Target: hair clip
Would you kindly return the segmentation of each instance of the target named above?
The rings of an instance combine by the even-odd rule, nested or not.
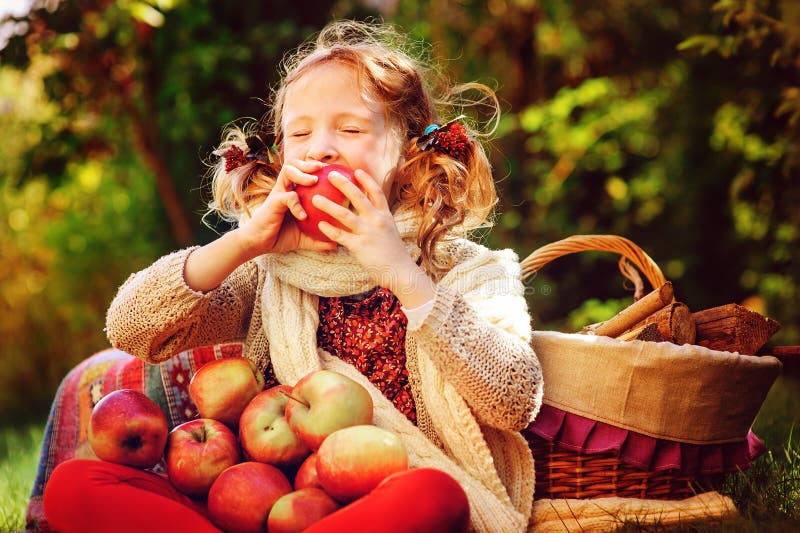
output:
[[[274,143],[267,144],[259,135],[252,135],[245,138],[248,149],[246,153],[237,146],[232,146],[222,154],[225,160],[225,169],[227,173],[233,170],[254,160],[260,161],[267,164],[273,162],[269,151],[275,147]]]
[[[470,140],[467,135],[466,128],[458,122],[465,116],[462,115],[441,126],[434,124],[427,126],[417,141],[418,148],[422,151],[426,151],[433,149],[456,159],[461,159],[468,154]]]
[[[232,146],[222,154],[225,161],[225,171],[229,172],[249,162],[243,151],[237,146]]]
[[[269,151],[275,148],[274,142],[267,143],[259,135],[251,135],[246,138],[245,141],[248,146],[249,150],[246,157],[251,160],[258,160],[268,164],[272,162],[272,159]]]

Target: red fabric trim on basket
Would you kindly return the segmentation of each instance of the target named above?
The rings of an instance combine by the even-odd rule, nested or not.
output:
[[[654,438],[561,410],[545,404],[541,409],[535,421],[523,431],[529,439],[533,435],[575,451],[588,455],[615,452],[623,462],[642,469],[652,471],[677,470],[687,475],[729,473],[749,468],[752,462],[766,451],[764,444],[751,430],[742,442],[704,445],[684,443]]]

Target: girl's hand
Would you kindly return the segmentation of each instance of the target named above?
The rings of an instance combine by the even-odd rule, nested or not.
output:
[[[338,228],[324,221],[319,223],[320,230],[333,241],[345,247],[367,271],[373,282],[394,291],[403,273],[416,266],[402,241],[386,198],[379,184],[361,169],[354,172],[358,187],[334,170],[329,176],[330,182],[343,193],[355,210],[354,212],[320,195],[315,195],[312,200],[313,205],[335,218],[345,229]]]
[[[302,233],[297,226],[294,217],[303,218],[307,216],[301,206],[298,195],[293,189],[293,184],[310,185],[317,181],[317,177],[310,174],[323,166],[321,162],[296,160],[284,164],[276,180],[275,185],[263,203],[253,211],[251,218],[239,228],[247,256],[254,257],[267,253],[283,252],[300,249],[319,251],[328,251],[336,248],[336,243],[328,243],[315,240]],[[292,216],[287,216],[287,212],[291,213]]]

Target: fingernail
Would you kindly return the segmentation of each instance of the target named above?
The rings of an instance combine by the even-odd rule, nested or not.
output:
[[[301,211],[298,213],[298,217],[301,219],[303,219],[307,218],[307,215],[305,211]]]

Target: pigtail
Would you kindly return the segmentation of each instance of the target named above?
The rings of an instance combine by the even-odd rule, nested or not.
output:
[[[436,247],[445,237],[454,236],[468,237],[477,230],[489,227],[493,224],[493,213],[498,200],[491,168],[483,143],[495,130],[499,117],[499,104],[493,91],[483,84],[471,83],[453,88],[445,99],[439,102],[441,108],[445,103],[452,109],[456,103],[461,110],[468,105],[489,105],[492,111],[488,131],[482,132],[470,126],[462,115],[441,126],[431,124],[409,140],[405,154],[405,161],[398,172],[398,200],[401,205],[422,210],[422,221],[418,235],[423,269],[436,274],[442,274],[452,267],[446,254],[435,254]],[[466,101],[463,97],[464,93],[476,89],[481,95],[480,99]]]
[[[220,218],[229,222],[238,222],[241,218],[250,216],[253,209],[263,202],[275,184],[279,166],[274,162],[278,160],[271,143],[267,144],[257,133],[257,125],[250,124],[243,129],[234,125],[228,127],[223,133],[223,140],[213,153],[216,159],[212,162],[210,168],[212,199],[209,203],[206,216],[215,212]]]
[[[422,265],[425,270],[434,273],[443,273],[452,267],[447,256],[435,253],[438,243],[447,236],[468,237],[472,231],[491,226],[491,215],[497,199],[493,180],[483,179],[486,175],[491,176],[491,167],[478,140],[470,139],[465,155],[458,158],[433,150],[422,150],[416,142],[409,143],[405,162],[397,172],[402,184],[398,189],[398,198],[400,205],[422,210],[422,220],[417,237],[422,253]]]

